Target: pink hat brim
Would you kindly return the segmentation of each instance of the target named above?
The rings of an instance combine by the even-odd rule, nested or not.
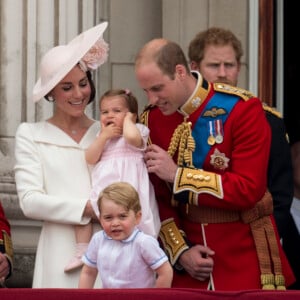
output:
[[[103,34],[108,25],[108,22],[104,22],[83,32],[77,36],[66,45],[54,47],[47,52],[42,59],[40,70],[40,77],[37,81],[33,89],[33,102],[37,102],[51,91],[71,70],[81,59],[97,41]],[[48,70],[51,69],[51,72]]]

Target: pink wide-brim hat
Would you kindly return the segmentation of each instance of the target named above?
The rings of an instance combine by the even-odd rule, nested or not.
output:
[[[104,22],[83,32],[77,36],[66,45],[57,46],[49,50],[42,58],[40,66],[40,77],[37,81],[33,89],[33,102],[37,102],[49,93],[71,70],[95,44],[98,40],[102,38],[104,32],[108,25],[108,22]]]

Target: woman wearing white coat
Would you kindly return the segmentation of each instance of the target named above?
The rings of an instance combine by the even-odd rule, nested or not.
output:
[[[21,123],[17,131],[15,153],[16,162],[15,167],[15,177],[17,190],[21,208],[26,217],[43,221],[36,256],[33,281],[33,288],[77,288],[80,274],[80,270],[68,273],[64,273],[64,268],[75,248],[74,224],[85,224],[95,217],[89,198],[91,188],[90,171],[85,159],[84,151],[91,143],[99,130],[100,124],[85,114],[86,106],[95,98],[95,90],[90,71],[95,69],[105,62],[107,58],[108,46],[102,38],[103,33],[108,25],[104,22],[82,33],[66,45],[58,46],[51,49],[42,57],[40,72],[40,77],[33,90],[33,101],[37,102],[43,97],[54,103],[54,113],[49,119],[36,123]],[[98,223],[94,223],[95,230],[99,229]],[[99,280],[95,287],[100,287],[101,283]]]

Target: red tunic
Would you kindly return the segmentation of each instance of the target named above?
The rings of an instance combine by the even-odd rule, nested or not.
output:
[[[271,133],[259,98],[251,97],[242,99],[238,97],[237,101],[231,110],[226,112],[228,115],[226,120],[219,129],[223,138],[222,143],[214,143],[206,154],[202,165],[194,166],[220,175],[221,194],[218,196],[205,189],[198,194],[198,206],[230,210],[244,211],[253,208],[265,193],[267,186],[267,169],[271,138]],[[259,262],[250,226],[240,221],[235,222],[208,224],[204,226],[205,230],[206,244],[215,251],[214,260],[214,267],[212,275],[215,290],[234,290],[261,289]],[[204,244],[200,223],[196,223],[179,217],[179,209],[171,205],[172,192],[165,182],[154,175],[149,174],[154,186],[159,207],[160,215],[162,221],[173,217],[178,228],[183,230],[192,244]],[[155,107],[149,109],[147,125],[150,129],[150,135],[151,143],[158,145],[164,149],[168,149],[174,130],[183,122],[183,115],[178,112],[170,116],[165,116]],[[187,121],[192,122],[192,134],[196,144],[193,156],[196,161],[202,144],[206,142],[212,128],[205,129],[207,136],[198,130],[200,126],[198,122],[200,118],[205,118],[206,106],[216,93],[224,93],[224,102],[228,91],[216,92],[214,85],[209,85],[200,105],[189,113]],[[186,272],[180,274],[175,272],[172,287],[207,288],[208,282],[201,282],[194,279]],[[287,287],[294,281],[294,276],[280,246],[283,273]],[[217,164],[217,157],[221,157],[223,166]],[[178,161],[175,153],[174,160]],[[220,105],[217,109],[224,108]],[[191,97],[188,101],[194,101]]]
[[[13,252],[12,244],[11,239],[10,225],[7,218],[6,218],[1,202],[0,203],[0,252],[6,254],[6,256],[8,259],[10,263],[10,266],[12,266]]]
[[[5,215],[1,202],[0,203],[0,245],[3,245],[3,232],[5,232],[9,237],[10,235],[10,225]]]

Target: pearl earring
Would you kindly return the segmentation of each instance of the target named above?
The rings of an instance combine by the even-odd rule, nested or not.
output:
[[[50,95],[47,97],[47,100],[50,102],[54,102],[55,101],[53,97]]]

